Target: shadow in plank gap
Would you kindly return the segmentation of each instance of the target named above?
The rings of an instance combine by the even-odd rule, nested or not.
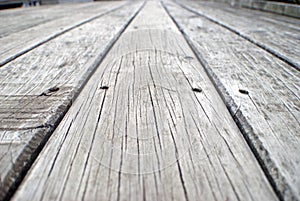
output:
[[[299,30],[300,20],[278,15],[245,9],[240,9],[234,8],[215,2],[206,2],[185,0],[183,1],[178,1],[177,4],[180,5],[182,10],[187,10],[196,15],[203,17],[216,24],[223,27],[254,44],[258,47],[263,49],[299,71],[300,69],[300,64],[299,57],[300,51],[298,43],[299,43]],[[200,29],[203,26],[199,26]]]
[[[0,67],[1,67],[8,63],[42,45],[49,42],[58,37],[70,31],[79,27],[84,28],[84,25],[101,17],[104,15],[124,7],[127,2],[115,1],[116,2],[90,3],[77,4],[44,7],[40,7],[29,12],[28,10],[20,10],[15,12],[14,15],[4,14],[1,15],[0,24]],[[7,32],[6,34],[2,32]]]
[[[0,68],[0,124],[0,200],[6,199],[10,198],[32,164],[57,125],[97,67],[105,55],[111,47],[138,12],[144,2],[131,2],[118,2],[112,3],[106,2],[102,4],[89,4],[84,11],[87,15],[78,14],[70,21],[62,20],[60,25],[69,26],[73,27],[62,34],[58,34],[57,36],[6,64]],[[60,32],[54,20],[50,27],[48,25],[45,27],[51,28],[50,33]],[[26,33],[22,33],[31,38],[35,38],[28,29],[25,29]],[[42,34],[36,39],[43,40],[46,36]],[[45,26],[40,26],[35,30],[44,30]],[[87,9],[93,7],[92,12],[88,14]],[[72,25],[79,22],[81,27],[75,26]],[[28,40],[29,44],[36,44],[34,41]],[[56,16],[59,22],[61,18]],[[7,39],[5,36],[2,41]]]
[[[300,104],[299,100],[300,94],[300,75],[298,70],[274,55],[266,51],[244,37],[237,34],[234,30],[250,33],[248,37],[253,38],[272,48],[283,52],[295,62],[300,62],[299,58],[293,56],[300,50],[293,37],[280,37],[287,29],[291,33],[299,33],[299,29],[289,22],[296,19],[285,21],[287,17],[280,20],[278,16],[269,15],[255,16],[254,12],[216,7],[212,10],[208,4],[208,9],[203,5],[195,8],[205,14],[198,14],[190,9],[185,9],[175,3],[169,2],[164,5],[174,21],[185,36],[218,89],[232,115],[242,131],[251,148],[255,154],[277,195],[283,200],[300,200],[300,159],[299,150],[300,140],[299,136],[300,126]],[[271,22],[259,21],[249,25],[249,19],[260,17],[271,20],[272,18],[279,19],[274,21],[272,26],[266,26]],[[266,34],[252,34],[251,31],[256,30],[258,27],[266,32]],[[189,8],[197,2],[186,1]],[[233,21],[234,17],[241,16],[240,20]],[[282,39],[281,43],[273,39],[278,37]],[[224,26],[225,22],[230,25],[231,29]],[[259,27],[259,23],[267,25]],[[281,31],[279,27],[287,27]],[[222,12],[226,17],[221,18]],[[272,33],[277,36],[269,37]]]
[[[12,200],[182,200],[278,200],[260,167],[209,78],[184,39],[159,2],[148,1],[144,7],[108,53],[53,134],[18,190]],[[202,89],[201,93],[192,89]]]

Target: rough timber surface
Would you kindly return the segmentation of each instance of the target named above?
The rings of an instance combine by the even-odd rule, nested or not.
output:
[[[0,10],[0,38],[4,37],[14,33],[20,32],[32,27],[64,17],[69,16],[71,13],[78,12],[82,9],[85,9],[93,4],[76,4],[72,6],[68,5],[43,6],[39,7],[21,8],[9,10]]]
[[[107,14],[101,17],[68,32],[35,49],[0,68],[0,99],[1,103],[0,110],[0,175],[1,180],[0,187],[0,200],[7,196],[11,189],[16,187],[14,182],[18,182],[24,171],[28,167],[39,150],[41,145],[47,140],[49,136],[69,107],[73,99],[89,77],[114,41],[115,41],[133,17],[141,5],[141,2],[132,2],[116,11]]]
[[[186,0],[177,1],[184,7],[201,15],[241,36],[270,52],[285,61],[299,70],[300,70],[300,58],[299,60],[300,50],[299,46],[300,40],[299,38],[300,34],[300,19],[296,19],[284,16],[241,8],[233,7],[223,4],[211,2],[206,2]]]
[[[300,118],[300,76],[299,71],[261,49],[244,39],[203,17],[194,14],[174,4],[168,3],[166,5],[171,15],[182,31],[191,42],[201,61],[214,81],[216,86],[220,91],[224,98],[227,106],[245,134],[249,142],[260,159],[267,173],[272,179],[273,184],[283,199],[287,200],[300,199],[300,126],[299,122]],[[300,47],[296,47],[295,52],[299,51]]]
[[[80,94],[48,142],[12,200],[178,200],[277,200],[275,195],[260,167],[210,80],[186,42],[165,11],[159,3],[148,1],[144,7],[112,48]]]
[[[88,3],[71,5],[51,6],[46,9],[41,8],[41,12],[39,8],[33,9],[34,13],[29,12],[25,9],[17,9],[18,12],[14,12],[13,16],[7,13],[1,13],[1,23],[7,27],[2,27],[0,39],[0,67],[12,60],[46,42],[64,33],[85,23],[89,22],[118,7],[125,4],[124,2],[116,1],[114,2]],[[11,23],[16,21],[18,24]],[[25,18],[32,17],[29,19]]]

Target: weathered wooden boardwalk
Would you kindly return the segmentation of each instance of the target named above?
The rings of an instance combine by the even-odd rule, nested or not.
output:
[[[0,11],[0,200],[194,200],[300,200],[300,19],[235,7],[217,3],[185,0],[181,1],[159,1],[114,1],[48,6]]]

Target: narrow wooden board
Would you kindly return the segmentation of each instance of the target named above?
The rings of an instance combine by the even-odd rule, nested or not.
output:
[[[122,35],[91,78],[50,139],[12,200],[183,200],[277,200],[275,195],[260,167],[213,85],[188,45],[167,14],[158,2],[148,1],[146,5]]]
[[[2,20],[4,24],[9,25],[11,20],[18,21],[19,27],[23,27],[22,31],[11,32],[6,36],[0,37],[0,67],[27,52],[70,30],[93,20],[103,15],[116,9],[125,4],[125,2],[115,1],[113,2],[100,2],[91,4],[91,3],[64,5],[59,7],[55,6],[47,9],[35,9],[35,13],[22,12],[24,11],[19,9],[19,13],[14,13],[18,18],[16,19],[8,14],[6,15],[2,14]],[[38,19],[43,18],[43,20],[38,21],[34,24],[30,23],[30,20],[34,22],[36,17]],[[25,20],[28,15],[34,19],[29,19],[29,22]],[[10,26],[6,29],[14,30],[13,23],[12,28]],[[43,13],[42,17],[38,15]],[[3,21],[7,19],[7,22]]]
[[[234,7],[232,8],[225,4],[215,3],[206,3],[195,1],[178,1],[183,7],[203,16],[212,21],[243,37],[251,42],[273,54],[282,60],[283,60],[297,69],[300,70],[300,61],[299,57],[300,53],[299,43],[300,27],[300,19],[296,19],[283,16],[278,17],[278,15]]]
[[[299,123],[300,115],[300,104],[299,100],[300,94],[300,75],[298,71],[275,57],[240,37],[203,17],[198,16],[179,7],[174,4],[168,3],[167,8],[182,31],[190,41],[192,46],[222,95],[227,106],[236,120],[254,150],[261,161],[274,186],[283,199],[287,200],[300,199],[300,142],[299,135],[300,127]]]
[[[116,11],[112,12],[64,34],[41,46],[0,68],[0,86],[1,90],[0,99],[1,103],[0,110],[0,171],[1,175],[0,192],[0,201],[5,197],[9,197],[12,191],[20,180],[24,175],[24,171],[28,170],[34,159],[71,104],[73,100],[81,89],[113,43],[119,36],[138,11],[141,6],[141,2],[132,2]]]

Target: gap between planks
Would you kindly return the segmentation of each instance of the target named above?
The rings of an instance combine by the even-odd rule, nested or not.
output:
[[[299,93],[299,72],[295,69],[291,68],[285,63],[278,61],[274,57],[245,41],[237,39],[234,34],[219,26],[215,25],[204,17],[199,16],[191,18],[191,11],[183,11],[179,6],[176,6],[168,2],[167,6],[171,16],[188,41],[195,52],[218,89],[232,115],[241,129],[250,146],[256,155],[271,183],[281,199],[290,200],[299,199],[299,183],[297,174],[299,171],[298,158],[299,146],[299,139],[297,135],[299,128],[299,108],[299,96],[297,90]],[[248,93],[241,94],[242,90]],[[200,23],[201,27],[197,27]],[[242,58],[248,60],[240,60]]]
[[[39,28],[42,30],[34,30],[34,32],[44,31],[47,30],[47,34],[40,36],[36,36],[32,42],[32,34],[33,30],[31,29],[23,31],[26,33],[21,32],[15,33],[4,38],[0,38],[0,43],[3,43],[6,49],[4,53],[3,51],[0,56],[0,68],[6,64],[21,56],[38,47],[72,30],[92,21],[107,14],[120,9],[129,3],[127,2],[119,6],[114,7],[109,9],[104,7],[104,11],[100,12],[100,14],[95,15],[86,19],[80,19],[79,18],[80,22],[75,22],[71,25],[72,20],[62,27],[59,26],[60,20],[52,22],[50,23],[54,23],[57,28],[52,30],[51,31],[51,27],[47,27],[47,25],[52,25],[49,23],[44,24]],[[15,46],[11,47],[11,46],[6,47],[7,45],[12,43]]]
[[[0,68],[3,85],[1,93],[1,97],[4,108],[0,111],[2,114],[1,120],[7,121],[11,115],[20,116],[21,119],[17,122],[10,122],[12,126],[4,128],[0,133],[0,147],[1,151],[0,164],[1,171],[0,199],[8,199],[21,180],[45,142],[76,97],[81,89],[114,43],[139,11],[143,2],[132,2],[120,10],[115,11],[91,22],[84,25],[85,30],[75,29],[39,47]],[[57,57],[50,54],[57,43],[62,44],[66,51],[59,55],[61,60],[66,60],[63,65],[59,64],[60,60],[52,59]],[[59,91],[46,92],[50,86],[58,86]],[[37,121],[26,121],[30,112]],[[36,58],[40,59],[38,63],[45,63],[35,68],[37,61],[31,59]],[[68,79],[59,80],[56,74],[59,69],[59,75]],[[89,38],[85,37],[84,31],[89,32]],[[114,22],[113,26],[108,24],[107,21]],[[29,130],[21,130],[25,125]],[[46,78],[43,69],[48,71]],[[106,31],[100,33],[98,28]],[[72,56],[78,54],[77,60]],[[88,46],[88,49],[82,49],[82,47]],[[47,62],[49,60],[56,63]],[[30,70],[29,75],[26,70]],[[88,52],[89,56],[85,56]],[[66,67],[69,71],[65,71]]]
[[[129,26],[112,48],[84,88],[63,120],[53,134],[12,200],[45,200],[49,199],[74,200],[199,200],[276,200],[277,198],[269,184],[256,160],[207,75],[183,37],[160,4],[149,0],[146,5]]]
[[[230,24],[230,21],[226,21],[226,17],[225,19],[218,16],[216,17],[210,14],[195,9],[198,8],[188,6],[187,1],[185,6],[182,2],[174,1],[183,8],[197,15],[204,17],[212,22],[217,24],[225,28],[243,38],[247,40],[262,49],[273,55],[279,59],[285,62],[292,67],[293,67],[299,71],[300,69],[300,65],[298,55],[300,52],[297,47],[298,47],[298,43],[289,43],[287,47],[285,43],[281,43],[282,38],[290,38],[286,36],[288,34],[278,34],[286,31],[289,35],[294,35],[290,41],[297,40],[297,35],[300,32],[288,33],[290,32],[276,27],[274,23],[268,23],[278,30],[272,32],[272,38],[271,42],[268,36],[265,37],[266,34],[252,34],[250,30],[249,32],[243,30],[243,28],[247,28],[244,23],[244,27],[241,27]],[[270,43],[275,39],[279,41],[281,45],[277,47],[279,45]],[[260,22],[260,26],[264,27],[268,25],[263,26],[263,22]],[[236,14],[235,20],[240,20]],[[216,8],[211,11],[215,12]],[[257,35],[259,37],[254,37]],[[289,42],[289,40],[284,41]],[[219,10],[221,9],[216,9]],[[247,11],[250,12],[252,11]]]

